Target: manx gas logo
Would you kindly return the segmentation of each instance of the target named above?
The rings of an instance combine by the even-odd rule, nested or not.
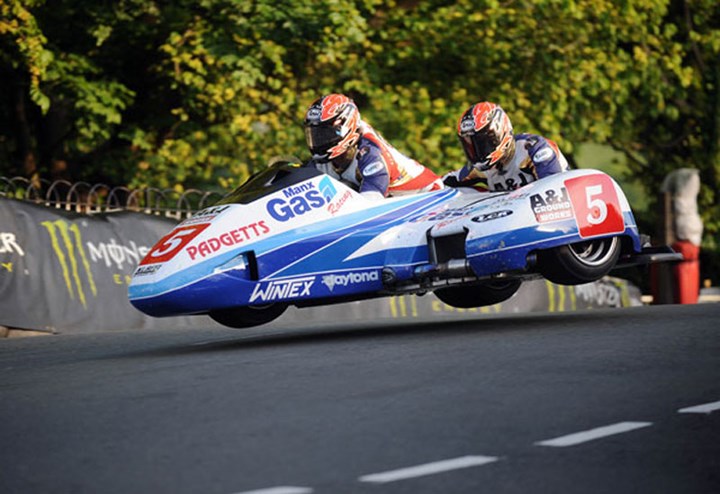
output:
[[[52,248],[59,263],[67,291],[73,300],[77,298],[83,307],[87,307],[86,289],[95,297],[97,294],[97,289],[87,255],[84,249],[81,233],[77,224],[69,224],[61,219],[54,221],[45,221],[40,224],[48,230]]]
[[[284,197],[279,197],[271,199],[267,204],[267,212],[275,219],[281,222],[285,222],[314,210],[322,207],[332,199],[337,192],[328,177],[319,182],[319,191],[313,182],[307,182],[294,186],[287,187],[282,191]]]
[[[266,282],[261,282],[256,285],[249,299],[249,304],[257,301],[268,302],[291,298],[299,298],[311,295],[311,289],[315,281],[315,276],[308,276],[310,277],[297,278],[289,280],[282,280]]]

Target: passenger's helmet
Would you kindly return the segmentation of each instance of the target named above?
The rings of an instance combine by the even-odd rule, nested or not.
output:
[[[306,141],[314,159],[318,161],[331,161],[334,167],[340,171],[344,171],[348,167],[355,155],[360,135],[360,116],[358,108],[352,100],[346,96],[339,94],[330,94],[317,99],[307,110],[304,122]]]
[[[500,106],[490,102],[481,102],[472,106],[463,114],[458,123],[458,135],[465,153],[470,165],[481,172],[497,166],[502,167],[512,157],[515,147],[512,125],[509,118]]]

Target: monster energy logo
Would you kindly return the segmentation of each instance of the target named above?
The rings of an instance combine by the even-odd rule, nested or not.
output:
[[[49,232],[52,247],[60,265],[67,290],[73,300],[78,299],[85,308],[87,304],[83,280],[83,275],[87,280],[87,284],[93,296],[97,296],[97,290],[87,256],[83,248],[81,234],[77,224],[69,224],[61,219],[54,221],[46,221],[41,223]]]

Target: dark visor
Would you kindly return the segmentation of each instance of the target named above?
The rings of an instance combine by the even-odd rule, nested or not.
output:
[[[490,154],[498,148],[499,140],[495,132],[491,131],[486,128],[469,135],[459,136],[468,161],[473,164],[478,163],[483,163],[487,161]]]
[[[308,147],[313,154],[321,155],[326,153],[330,148],[341,140],[340,129],[324,125],[318,126],[305,126],[305,134]]]

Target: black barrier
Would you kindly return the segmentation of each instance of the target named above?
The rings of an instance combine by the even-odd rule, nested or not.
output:
[[[173,220],[139,213],[123,212],[93,215],[80,214],[11,199],[0,198],[0,325],[13,328],[65,333],[137,328],[175,327],[179,324],[189,324],[188,318],[166,319],[155,319],[147,317],[133,308],[128,301],[127,289],[133,269],[153,244],[175,224]]]
[[[168,232],[177,221],[133,211],[87,215],[0,197],[0,326],[53,333],[73,333],[114,330],[193,327],[216,325],[206,316],[190,316],[159,319],[148,317],[133,308],[127,299],[127,286],[135,266],[156,241]],[[642,304],[640,290],[623,280],[607,278],[595,283],[572,287],[555,285],[541,280],[523,283],[518,293],[506,302],[489,307],[461,310],[445,305],[431,294],[420,297],[411,295],[305,309],[292,309],[269,327],[317,321],[361,321],[370,318],[427,318],[465,313],[472,314],[512,313],[542,311],[558,312],[597,307],[619,307]]]

